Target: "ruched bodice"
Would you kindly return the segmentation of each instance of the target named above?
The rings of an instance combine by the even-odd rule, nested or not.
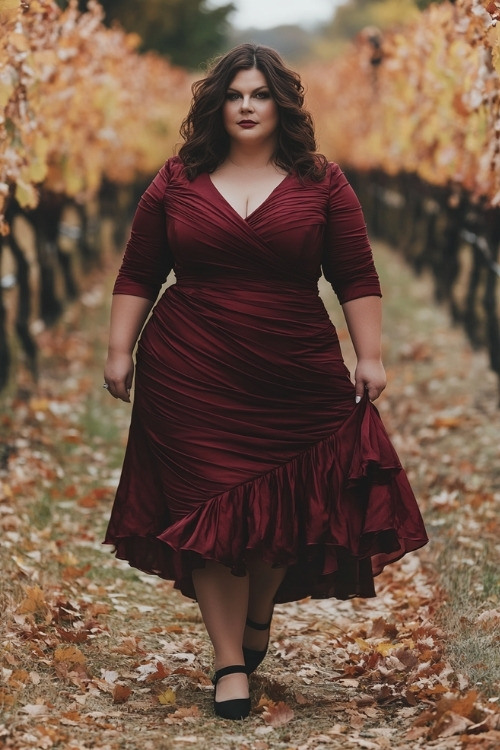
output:
[[[338,166],[331,165],[323,182],[304,184],[289,174],[249,216],[242,219],[218,191],[206,173],[189,182],[177,157],[167,162],[141,199],[114,292],[156,299],[170,270],[174,268],[177,282],[164,290],[139,340],[132,423],[122,475],[106,539],[134,566],[173,579],[185,594],[194,596],[190,571],[207,559],[220,560],[238,574],[244,571],[246,550],[258,548],[266,561],[290,567],[276,598],[280,601],[312,596],[373,596],[373,577],[386,563],[425,543],[425,530],[410,487],[374,406],[365,399],[355,406],[354,389],[340,351],[337,335],[319,296],[317,282],[322,270],[343,303],[361,296],[381,294],[359,203]]]

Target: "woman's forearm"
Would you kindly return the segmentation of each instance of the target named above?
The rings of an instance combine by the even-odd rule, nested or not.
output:
[[[104,379],[110,394],[124,401],[129,402],[134,375],[133,351],[139,335],[153,304],[151,300],[136,296],[115,294],[112,301],[108,355],[104,370]]]
[[[139,335],[153,305],[152,300],[130,295],[114,294],[112,299],[109,340],[109,353],[132,354]]]
[[[352,300],[343,304],[343,310],[350,335],[358,361],[354,377],[355,383],[356,401],[360,400],[366,391],[371,401],[378,397],[385,387],[386,383],[386,377],[381,358],[381,323],[382,319],[381,304],[381,298],[374,296],[369,296]]]
[[[382,311],[381,298],[374,296],[355,299],[344,303],[343,310],[351,339],[358,359],[370,359],[379,360],[381,356],[381,337]]]

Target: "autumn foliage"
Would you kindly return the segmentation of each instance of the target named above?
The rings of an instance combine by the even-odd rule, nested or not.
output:
[[[307,75],[309,99],[319,127],[322,148],[342,164],[361,171],[377,169],[391,175],[403,172],[416,174],[427,183],[443,186],[455,185],[466,190],[476,199],[486,199],[489,205],[500,206],[500,3],[489,0],[458,0],[453,4],[432,5],[412,23],[383,34],[371,26],[360,33],[348,51],[333,63],[309,70]]]
[[[115,183],[128,183],[138,176],[152,174],[173,150],[180,119],[185,110],[189,89],[187,73],[173,67],[164,59],[152,54],[140,55],[136,52],[140,39],[117,28],[109,29],[102,24],[102,10],[97,2],[88,2],[88,12],[81,14],[73,1],[64,12],[51,0],[32,0],[27,4],[16,0],[0,0],[0,21],[3,29],[0,38],[0,232],[9,232],[3,215],[10,196],[14,196],[22,208],[34,208],[39,202],[39,187],[85,202],[96,194],[104,177]]]

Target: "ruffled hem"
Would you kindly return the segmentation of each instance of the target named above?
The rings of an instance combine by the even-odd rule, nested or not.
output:
[[[373,579],[388,564],[425,545],[428,540],[413,492],[374,405],[365,397],[337,431],[284,464],[212,498],[156,536],[107,536],[105,543],[114,544],[117,558],[128,560],[133,567],[173,580],[184,595],[195,599],[191,573],[194,568],[203,566],[206,560],[215,560],[229,567],[235,575],[245,575],[245,556],[249,550],[255,550],[271,565],[289,567],[275,598],[276,602],[292,601],[306,597],[321,598],[335,597],[340,599],[375,596]]]

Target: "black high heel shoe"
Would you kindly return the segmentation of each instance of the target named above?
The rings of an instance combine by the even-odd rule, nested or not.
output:
[[[266,656],[269,644],[269,637],[264,650],[258,650],[247,648],[243,645],[243,652],[246,669],[248,675],[255,671],[262,662]],[[247,618],[246,623],[247,626],[253,629],[262,631],[270,629],[272,618],[265,624],[255,622],[249,618]]]
[[[243,665],[233,665],[217,670],[213,679],[214,689],[214,710],[216,715],[222,718],[234,720],[240,720],[246,718],[249,714],[251,705],[250,698],[237,699],[233,699],[219,702],[215,700],[215,694],[217,683],[221,678],[229,674],[242,673],[247,674],[247,668]]]

